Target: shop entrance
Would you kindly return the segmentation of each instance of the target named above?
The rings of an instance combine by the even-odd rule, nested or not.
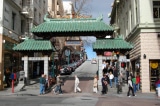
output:
[[[44,61],[33,61],[33,65],[32,78],[35,78],[41,76],[43,73],[44,75]]]
[[[149,64],[150,74],[150,91],[152,92],[153,91],[154,92],[156,87],[155,86],[155,82],[158,77],[159,77],[160,73],[160,60],[150,60],[149,62],[150,66]]]

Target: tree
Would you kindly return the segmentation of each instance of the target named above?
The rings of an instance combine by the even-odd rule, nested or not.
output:
[[[86,18],[84,17],[88,18],[86,17],[91,17],[91,15],[89,15],[90,6],[88,5],[87,4],[92,0],[72,0],[74,8],[74,10],[75,14],[74,12],[75,17],[79,18],[83,17]]]
[[[85,47],[91,47],[92,45],[96,40],[96,38],[91,36],[87,36],[85,37],[81,37],[82,40]]]

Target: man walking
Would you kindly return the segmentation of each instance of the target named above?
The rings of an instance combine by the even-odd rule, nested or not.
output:
[[[115,88],[117,86],[118,78],[118,71],[115,66],[113,69],[114,80]]]
[[[54,93],[59,94],[57,93],[58,91],[60,95],[61,93],[62,95],[62,91],[61,86],[63,82],[60,78],[60,74],[58,74],[57,78],[57,82],[56,87],[54,91]]]
[[[102,94],[102,95],[107,93],[108,91],[107,83],[108,84],[107,82],[106,75],[103,75],[102,80],[101,78],[102,88],[102,92],[101,90]]]

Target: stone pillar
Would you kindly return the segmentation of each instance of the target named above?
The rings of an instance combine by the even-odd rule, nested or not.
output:
[[[101,55],[99,56],[98,57],[98,74],[99,78],[98,82],[98,86],[101,86],[102,85],[101,80],[102,76],[103,78],[102,67],[102,60],[103,62],[102,57]]]
[[[3,83],[4,71],[4,67],[3,64],[4,66],[3,55],[4,55],[3,52],[4,54],[3,49],[3,36],[4,35],[0,34],[0,64],[1,62],[0,67],[0,90],[3,90]]]
[[[44,56],[44,73],[46,76],[46,78],[47,80],[49,75],[48,70],[48,60],[49,60],[48,56]]]
[[[4,73],[3,75],[4,71],[4,63],[3,56],[4,58],[4,54],[3,50],[4,52],[3,47],[3,24],[4,12],[3,14],[4,10],[3,12],[4,6],[4,0],[1,0],[0,7],[0,23],[1,21],[0,26],[0,90],[3,90],[3,81]]]
[[[24,59],[24,67],[25,77],[25,81],[27,82],[25,82],[28,86],[30,84],[29,77],[28,64],[28,56],[24,56],[23,61]]]

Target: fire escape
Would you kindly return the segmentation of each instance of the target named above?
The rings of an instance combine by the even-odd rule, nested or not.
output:
[[[23,3],[24,1],[22,8],[21,15],[22,13],[25,17],[26,18],[25,21],[26,25],[25,23],[26,27],[25,25],[25,31],[24,35],[21,36],[26,37],[33,38],[33,36],[31,32],[30,31],[33,25],[33,0],[24,0]]]

